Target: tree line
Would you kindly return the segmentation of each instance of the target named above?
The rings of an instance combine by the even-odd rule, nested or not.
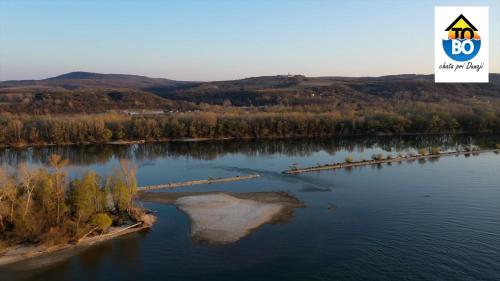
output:
[[[500,133],[500,112],[491,111],[477,112],[465,115],[454,115],[447,112],[431,112],[409,111],[402,113],[379,111],[363,114],[331,112],[267,112],[263,111],[253,112],[195,112],[156,116],[152,117],[140,116],[135,117],[115,114],[55,116],[0,116],[0,144],[7,145],[39,144],[102,143],[113,141],[126,141],[143,140],[150,141],[170,139],[197,138],[217,139],[222,138],[257,138],[321,137],[359,135],[420,133],[485,132]]]
[[[14,173],[10,173],[4,169],[0,169],[0,243],[4,246],[19,244],[39,244],[58,245],[77,240],[94,232],[105,233],[113,223],[119,225],[128,220],[137,221],[143,210],[134,206],[133,201],[137,189],[136,174],[136,168],[127,161],[120,161],[120,167],[115,169],[108,177],[102,178],[93,171],[89,171],[79,178],[69,179],[65,167],[69,163],[58,155],[54,154],[48,158],[48,168],[39,168],[35,169],[24,163],[19,164]]]

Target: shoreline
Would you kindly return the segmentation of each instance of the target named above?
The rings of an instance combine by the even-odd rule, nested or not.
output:
[[[50,143],[34,143],[12,144],[0,144],[0,149],[25,149],[39,147],[70,146],[80,146],[103,145],[123,145],[142,144],[157,143],[180,142],[196,142],[219,141],[246,140],[277,140],[300,139],[310,139],[319,138],[323,139],[334,138],[370,137],[392,137],[415,136],[425,136],[448,135],[498,135],[493,132],[475,132],[459,131],[457,132],[423,132],[393,133],[358,134],[337,135],[331,136],[300,136],[278,137],[229,137],[207,138],[168,138],[152,140],[119,140],[104,142],[98,142]]]
[[[64,251],[76,249],[95,245],[117,238],[151,228],[153,226],[141,222],[136,224],[116,227],[112,227],[108,233],[85,238],[73,244],[69,243],[60,245],[49,246],[45,245],[17,245],[8,247],[0,252],[0,267],[14,265],[20,262],[24,262],[36,258],[40,258],[47,255],[61,253]]]

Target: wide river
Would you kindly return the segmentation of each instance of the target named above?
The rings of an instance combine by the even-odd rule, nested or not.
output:
[[[296,210],[292,221],[286,224],[264,225],[236,243],[220,246],[196,243],[190,239],[189,219],[174,206],[141,202],[147,208],[157,211],[158,221],[150,231],[138,233],[62,256],[33,260],[0,269],[0,280],[38,280],[43,281],[86,280],[377,280],[500,280],[500,155],[492,153],[453,157],[442,157],[437,160],[415,162],[295,175],[287,175],[280,173],[295,163],[300,167],[342,161],[347,156],[369,159],[373,153],[393,154],[404,153],[423,147],[439,146],[442,150],[454,150],[457,146],[473,144],[486,148],[500,142],[498,136],[420,136],[416,137],[384,137],[370,138],[203,142],[178,142],[154,144],[31,148],[22,150],[0,150],[0,164],[10,166],[26,161],[33,165],[43,165],[48,155],[57,153],[70,160],[69,173],[74,177],[92,168],[105,176],[121,158],[131,159],[138,167],[139,186],[187,180],[260,173],[261,177],[253,180],[182,188],[178,191],[207,191],[216,190],[240,192],[259,191],[286,191],[304,201],[306,208]]]

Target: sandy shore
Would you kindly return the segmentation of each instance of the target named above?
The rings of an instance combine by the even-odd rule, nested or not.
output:
[[[66,252],[80,248],[93,245],[132,233],[140,231],[151,227],[151,225],[142,224],[138,223],[138,224],[116,227],[111,227],[107,234],[94,236],[85,238],[74,244],[68,244],[51,246],[43,245],[18,245],[6,248],[0,252],[0,266],[3,266],[13,264],[33,258],[47,256],[51,254],[57,254]]]
[[[189,216],[191,223],[191,235],[194,240],[215,244],[227,244],[235,242],[241,239],[262,225],[268,223],[280,223],[288,221],[293,215],[294,208],[304,207],[303,203],[286,193],[282,192],[229,193],[216,192],[200,193],[187,192],[173,193],[144,192],[139,195],[141,200],[146,201],[171,204],[175,204],[178,208]]]

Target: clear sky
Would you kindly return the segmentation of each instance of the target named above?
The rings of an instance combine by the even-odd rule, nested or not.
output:
[[[184,80],[224,80],[254,76],[292,73],[310,76],[374,76],[407,73],[433,73],[433,44],[434,6],[490,6],[490,72],[500,72],[500,0],[481,1],[391,0],[380,1],[372,0],[313,1],[245,0],[196,1],[124,0],[46,1],[0,0],[0,80],[21,79],[41,79],[73,71],[87,71],[105,73],[125,73]]]

